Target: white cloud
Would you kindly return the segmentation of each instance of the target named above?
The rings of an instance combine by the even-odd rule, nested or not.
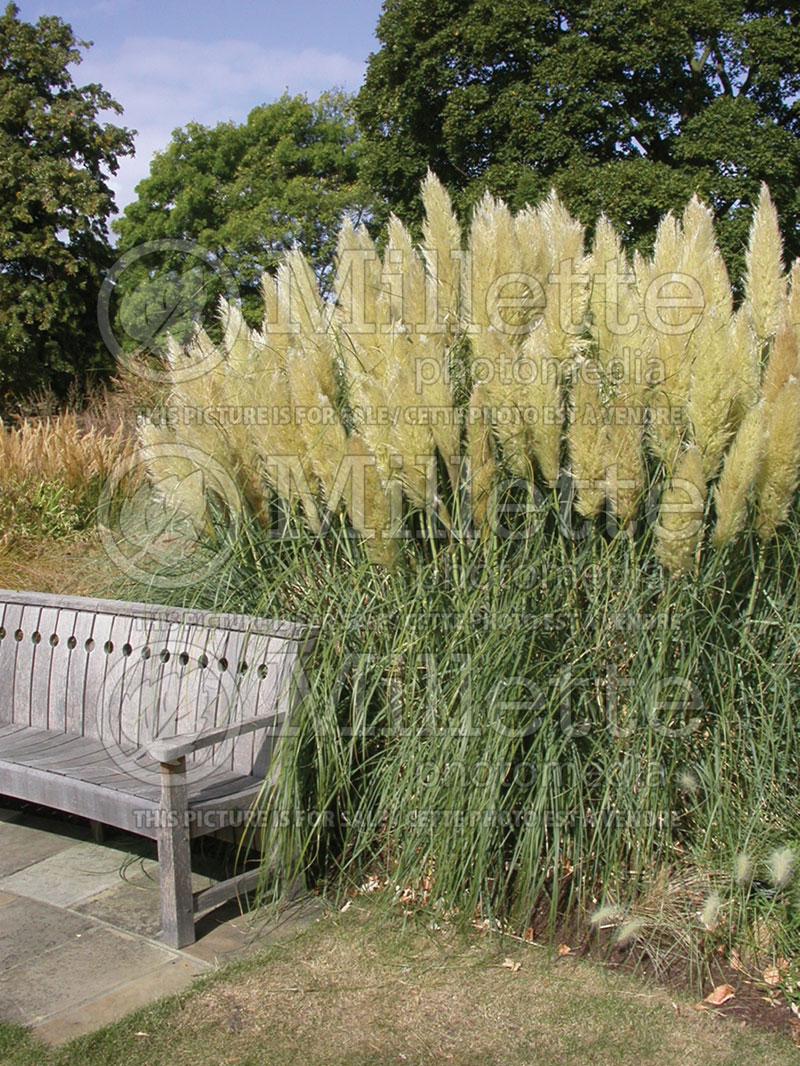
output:
[[[123,40],[115,52],[89,53],[72,75],[77,83],[98,82],[125,108],[123,117],[110,116],[112,120],[138,130],[135,158],[122,160],[113,183],[118,207],[122,208],[134,198],[134,186],[148,174],[153,152],[165,148],[174,129],[194,120],[209,125],[230,119],[241,123],[254,106],[272,101],[288,90],[289,94],[307,93],[310,99],[335,86],[355,92],[362,80],[366,65],[337,53],[326,53],[316,48],[294,51],[271,49],[247,41],[229,40],[211,43],[162,37],[130,37]]]

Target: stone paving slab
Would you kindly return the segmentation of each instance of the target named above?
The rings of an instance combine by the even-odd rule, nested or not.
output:
[[[33,1026],[34,1035],[46,1043],[56,1045],[93,1031],[155,1000],[181,991],[186,988],[203,968],[185,958],[174,958],[141,977],[135,978],[115,989],[86,1003],[49,1016]]]
[[[179,951],[161,943],[157,864],[146,851],[136,853],[141,841],[122,835],[114,846],[88,842],[89,828],[0,807],[0,857],[7,860],[0,878],[0,1018],[31,1027],[36,1037],[55,1045],[116,1020],[133,1009],[187,987],[195,977],[218,963],[238,958],[290,933],[317,914],[318,908],[295,904],[279,922],[262,923],[242,914],[235,899],[197,918],[197,943]],[[196,890],[212,883],[212,878],[193,874]]]
[[[70,846],[9,876],[0,877],[0,890],[63,907],[74,905],[120,883],[120,870],[126,861],[126,854],[115,849],[92,843],[70,841]],[[5,847],[6,826],[0,829],[0,840]],[[131,855],[127,860],[132,861],[137,856]]]
[[[117,883],[96,893],[89,898],[75,904],[71,909],[77,913],[105,921],[128,932],[152,938],[159,938],[161,924],[160,899],[157,864],[148,860],[143,866],[133,870],[131,876],[117,879]],[[192,878],[193,891],[200,891],[214,883],[211,878],[193,873]]]
[[[0,973],[16,966],[27,963],[55,948],[79,938],[93,929],[93,922],[54,906],[18,896],[0,912]]]
[[[0,878],[8,877],[38,861],[55,856],[73,846],[75,841],[69,837],[31,826],[20,825],[17,821],[2,819],[0,830],[2,845],[0,852]]]
[[[3,1015],[10,1021],[35,1025],[57,1013],[62,1013],[105,996],[112,990],[147,975],[175,958],[175,952],[151,942],[102,926],[96,926],[88,931],[4,971],[0,977],[0,1000]],[[186,964],[198,974],[205,966],[196,959]]]

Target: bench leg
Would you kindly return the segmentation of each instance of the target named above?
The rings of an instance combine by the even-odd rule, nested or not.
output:
[[[190,835],[187,814],[187,792],[185,758],[173,764],[161,764],[161,806],[157,837],[163,939],[172,946],[180,948],[194,942],[195,938],[190,853]]]

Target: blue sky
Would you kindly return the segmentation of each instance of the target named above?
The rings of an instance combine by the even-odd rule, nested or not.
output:
[[[252,107],[277,99],[285,90],[314,97],[335,85],[355,92],[363,79],[368,55],[378,47],[374,32],[382,6],[381,0],[352,0],[348,3],[334,3],[324,0],[241,0],[200,2],[185,0],[16,0],[23,21],[35,22],[40,15],[57,15],[72,26],[77,38],[94,42],[73,74],[76,83],[100,82],[126,110],[119,122],[138,131],[135,159],[123,160],[113,184],[120,209],[134,197],[134,187],[148,172],[153,152],[167,146],[172,130],[193,120],[207,125],[230,119],[243,122]]]

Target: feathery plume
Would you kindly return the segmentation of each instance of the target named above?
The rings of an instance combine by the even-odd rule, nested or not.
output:
[[[605,499],[607,447],[606,442],[606,414],[601,392],[598,384],[600,377],[596,364],[584,359],[576,368],[572,389],[572,410],[568,433],[568,443],[572,475],[577,487],[576,509],[585,517],[595,517],[603,507]]]
[[[694,565],[702,534],[702,524],[706,492],[706,485],[701,454],[698,449],[693,446],[684,450],[678,459],[673,475],[668,481],[661,500],[658,523],[655,528],[656,540],[656,554],[663,566],[676,576],[690,571]]]
[[[800,477],[800,380],[791,377],[782,387],[772,403],[767,405],[765,410],[766,430],[766,448],[756,484],[758,500],[756,518],[756,530],[763,541],[771,539],[777,527],[786,520]]]
[[[319,388],[332,404],[336,402],[337,386],[335,367],[336,359],[329,314],[320,297],[314,272],[296,244],[286,255],[277,272],[277,288],[279,301],[290,324],[295,343],[301,343]]]
[[[203,472],[196,465],[192,457],[196,452],[182,447],[171,427],[145,422],[138,429],[140,444],[139,454],[144,462],[150,479],[162,497],[168,510],[188,518],[198,536],[209,525]]]
[[[758,342],[762,345],[773,336],[778,327],[786,294],[786,283],[783,270],[783,245],[779,227],[777,213],[766,184],[762,184],[759,199],[752,222],[746,251],[745,306]]]
[[[617,403],[611,405],[609,412],[611,416],[605,429],[605,493],[608,499],[610,508],[621,528],[626,529],[634,519],[645,489],[645,470],[642,443],[643,426],[641,405]]]
[[[321,389],[304,352],[296,349],[289,352],[286,370],[295,418],[311,468],[320,482],[326,500],[330,499],[347,449],[346,433],[337,412]]]
[[[473,525],[484,540],[489,536],[493,523],[493,516],[490,512],[492,493],[498,471],[495,459],[495,450],[488,410],[488,403],[485,391],[481,386],[475,386],[469,400],[466,451],[468,466],[467,480]]]
[[[764,373],[761,389],[761,396],[768,404],[772,404],[782,388],[791,377],[800,378],[800,363],[798,359],[798,350],[797,337],[794,327],[784,319],[778,327],[769,354]]]
[[[391,499],[388,491],[377,472],[374,457],[361,437],[354,433],[347,440],[347,454],[353,462],[346,505],[352,526],[364,537],[366,550],[372,561],[391,568],[399,554],[397,539],[393,536]]]
[[[790,286],[787,317],[789,321],[794,327],[797,332],[800,333],[800,258],[796,258],[792,266],[790,273]]]
[[[453,211],[450,196],[437,177],[429,170],[422,184],[422,199],[425,212],[423,223],[423,254],[427,265],[432,308],[436,308],[436,320],[448,334],[456,329],[461,283],[461,235],[459,223]]]
[[[561,384],[557,370],[557,365],[548,342],[546,327],[543,323],[528,335],[522,346],[520,366],[525,368],[526,381],[518,386],[519,399],[527,441],[527,455],[535,461],[550,488],[555,486],[559,476],[561,444],[564,416],[561,394]]]
[[[748,498],[758,477],[766,450],[766,438],[764,420],[764,403],[749,409],[726,455],[722,473],[714,489],[717,520],[711,540],[715,547],[721,548],[739,534],[744,527],[747,516]]]
[[[792,878],[796,861],[796,855],[791,847],[781,847],[773,850],[767,858],[767,866],[771,882],[775,888],[784,888]]]
[[[749,883],[753,875],[753,863],[751,857],[747,854],[743,852],[737,855],[734,863],[733,876],[736,883],[742,885]]]

